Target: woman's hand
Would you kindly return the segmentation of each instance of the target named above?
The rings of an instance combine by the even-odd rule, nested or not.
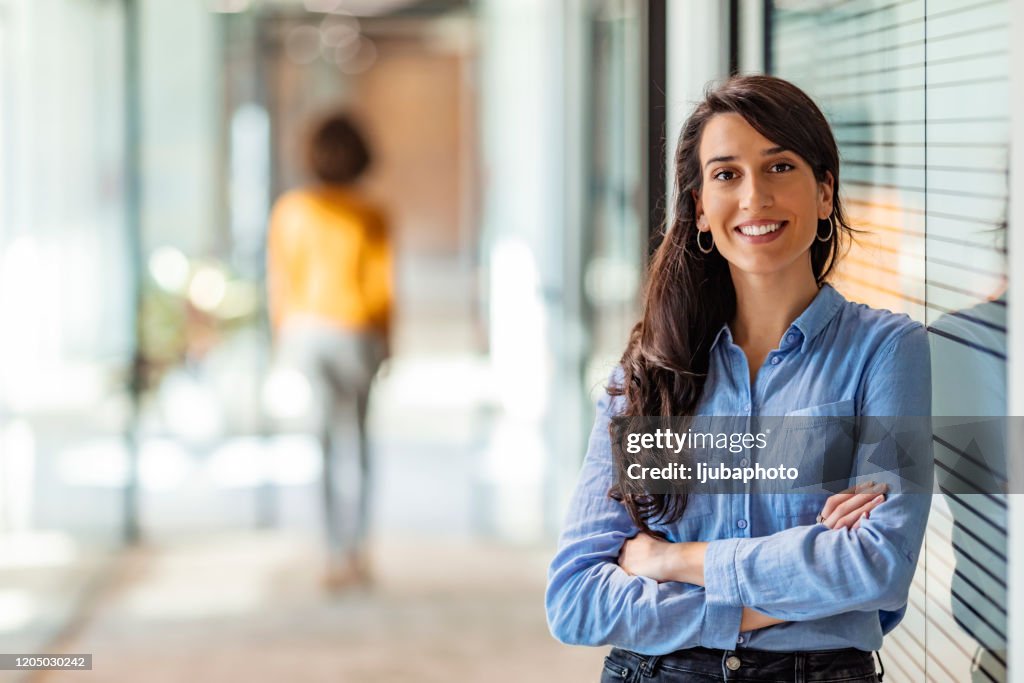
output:
[[[636,536],[627,540],[621,548],[618,560],[619,566],[631,575],[648,577],[660,582],[672,580],[669,576],[671,563],[669,559],[669,555],[671,548],[674,544],[642,532]]]
[[[658,582],[675,581],[703,585],[704,557],[708,543],[702,542],[687,542],[673,543],[656,537],[647,533],[641,533],[626,541],[621,548],[618,563],[628,574],[650,578]]]
[[[838,529],[847,528],[858,529],[862,519],[869,518],[871,511],[885,500],[885,494],[888,490],[888,486],[883,483],[867,482],[833,495],[828,498],[822,512],[818,518],[818,522],[831,529]]]
[[[688,558],[693,562],[702,557],[706,549],[707,543],[697,542],[672,543],[645,533],[641,533],[625,542],[620,552],[618,563],[629,575],[649,577],[661,583],[668,581],[681,581],[703,585],[703,578],[680,576],[681,564],[686,562]],[[785,622],[768,616],[749,608],[745,607],[742,614],[740,630],[744,632],[757,630]],[[703,569],[701,561],[700,571],[702,575]]]

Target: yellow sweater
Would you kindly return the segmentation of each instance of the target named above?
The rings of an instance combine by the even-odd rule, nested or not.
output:
[[[271,323],[276,330],[293,315],[312,316],[347,329],[358,330],[375,329],[387,335],[392,310],[391,251],[384,215],[376,207],[344,189],[332,187],[296,190],[286,193],[277,200],[272,210],[268,238],[268,292]]]

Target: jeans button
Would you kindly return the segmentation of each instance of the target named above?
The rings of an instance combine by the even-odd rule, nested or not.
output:
[[[725,663],[727,668],[731,671],[737,671],[741,666],[741,662],[739,658],[735,656],[731,656],[727,658]]]

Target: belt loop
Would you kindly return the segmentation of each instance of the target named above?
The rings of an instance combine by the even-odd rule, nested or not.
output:
[[[730,651],[726,650],[723,650],[721,665],[723,681],[728,681],[728,670],[726,665],[726,661],[730,654]]]
[[[878,661],[881,670],[878,674],[878,682],[882,683],[884,679],[884,665],[881,658],[880,651],[875,651],[874,654]]]
[[[642,668],[644,675],[648,677],[652,677],[661,658],[661,656],[652,656],[643,660]]]
[[[806,678],[805,673],[806,666],[805,655],[801,652],[796,652],[794,655],[794,681],[797,683],[805,683]]]

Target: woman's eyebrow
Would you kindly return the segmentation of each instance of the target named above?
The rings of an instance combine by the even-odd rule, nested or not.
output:
[[[706,168],[713,163],[720,162],[732,162],[738,158],[734,155],[729,155],[725,156],[719,156],[709,159],[704,166]],[[761,156],[769,156],[783,152],[790,151],[786,148],[781,146],[776,146],[762,150]]]
[[[705,165],[705,169],[713,163],[720,162],[728,162],[735,161],[737,157],[733,155],[726,156],[722,156],[714,157],[708,160]]]

